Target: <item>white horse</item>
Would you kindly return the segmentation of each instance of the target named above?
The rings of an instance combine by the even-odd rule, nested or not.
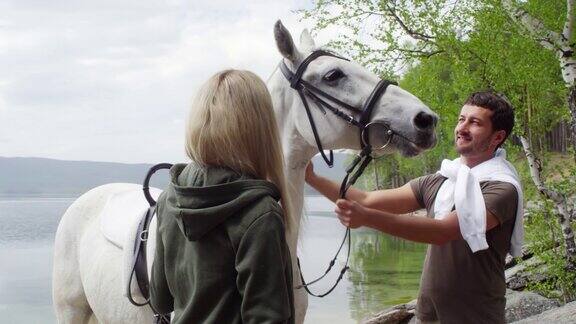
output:
[[[91,322],[112,323],[152,323],[152,313],[149,307],[134,307],[124,296],[124,286],[122,280],[124,251],[104,236],[101,227],[102,212],[110,199],[135,192],[141,192],[141,186],[133,184],[108,184],[91,190],[76,200],[62,217],[56,235],[54,250],[53,299],[59,323],[86,323]],[[291,182],[291,196],[298,219],[294,228],[287,236],[294,267],[294,285],[300,284],[296,265],[296,251],[300,220],[303,204],[304,174],[306,165],[318,151],[312,131],[299,95],[279,71],[275,71],[268,82],[280,130],[286,162],[286,173]],[[376,103],[371,120],[386,122],[401,136],[393,137],[385,153],[396,150],[407,156],[413,156],[435,144],[434,128],[437,116],[417,98],[399,87],[391,85]],[[377,76],[356,64],[336,57],[322,56],[312,62],[303,75],[303,79],[332,96],[352,106],[361,107],[379,80]],[[328,112],[324,114],[311,103],[311,109],[324,149],[360,149],[359,129]],[[285,63],[293,71],[316,47],[308,32],[304,31],[300,38],[300,47],[296,47],[289,32],[278,21],[274,30],[277,45]],[[307,295],[303,289],[296,289],[295,293],[296,323],[303,323],[307,306]],[[148,250],[149,270],[152,262],[155,237],[155,221],[150,226]],[[122,225],[125,232],[132,230],[130,226]],[[426,123],[419,118],[424,114]],[[142,209],[146,202],[142,199]]]

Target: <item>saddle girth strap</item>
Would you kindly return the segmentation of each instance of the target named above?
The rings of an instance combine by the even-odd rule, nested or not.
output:
[[[147,301],[150,297],[149,276],[147,266],[147,255],[146,250],[149,226],[155,212],[156,205],[149,207],[146,215],[139,224],[138,232],[135,249],[136,256],[134,269],[138,286],[143,296]]]

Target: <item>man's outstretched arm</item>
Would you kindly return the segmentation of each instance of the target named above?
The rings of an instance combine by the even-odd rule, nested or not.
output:
[[[351,228],[356,228],[362,226],[370,227],[391,235],[412,241],[440,245],[452,240],[461,239],[461,235],[457,215],[455,210],[442,219],[434,219],[430,218],[398,215],[364,207],[354,201],[339,199],[336,204],[336,212],[342,224]],[[499,224],[498,219],[489,211],[487,211],[487,219],[486,232]]]
[[[401,214],[415,211],[422,208],[418,202],[409,184],[407,184],[401,187],[393,189],[373,191],[366,192],[353,187],[350,187],[346,195],[346,199],[356,202],[365,207],[397,214]],[[306,182],[322,194],[335,203],[340,198],[339,195],[340,184],[323,177],[319,176],[314,173],[312,161],[307,165],[306,174]]]

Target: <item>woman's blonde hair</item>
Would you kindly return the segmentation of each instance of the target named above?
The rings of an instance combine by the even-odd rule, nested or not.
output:
[[[275,184],[280,192],[285,222],[288,229],[292,226],[292,208],[288,193],[287,181],[285,177],[283,156],[277,123],[273,110],[271,97],[263,81],[252,72],[237,70],[224,70],[211,77],[201,88],[194,99],[189,118],[186,137],[186,151],[188,156],[197,163],[205,166],[210,165],[225,166],[240,173],[253,175],[257,178],[267,180]]]

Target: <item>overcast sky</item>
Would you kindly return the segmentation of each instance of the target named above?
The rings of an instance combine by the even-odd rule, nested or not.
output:
[[[312,24],[300,21],[293,11],[310,5],[310,0],[249,0],[245,1],[221,0],[202,1],[181,0],[0,0],[0,156],[48,157],[58,159],[148,163],[185,161],[184,148],[184,123],[192,96],[199,85],[215,72],[228,67],[252,70],[266,80],[280,59],[275,46],[272,29],[275,21],[280,18],[297,40],[302,29]],[[325,34],[320,36],[319,43],[324,43],[331,37]]]

